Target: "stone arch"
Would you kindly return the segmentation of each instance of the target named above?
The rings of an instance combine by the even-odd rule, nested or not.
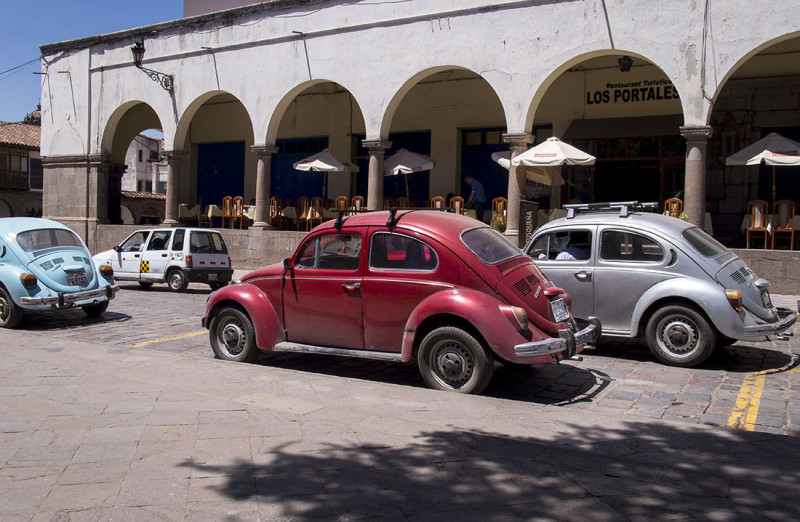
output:
[[[145,130],[152,129],[163,130],[161,120],[153,108],[147,103],[137,100],[132,100],[122,104],[111,114],[106,123],[102,138],[100,151],[103,156],[113,162],[124,165],[126,152],[131,141],[140,133]]]

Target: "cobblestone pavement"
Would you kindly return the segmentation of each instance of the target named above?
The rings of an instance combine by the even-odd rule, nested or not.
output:
[[[798,520],[799,458],[797,340],[734,345],[718,352],[701,368],[685,369],[660,366],[642,346],[589,349],[577,360],[525,369],[500,367],[483,396],[467,396],[425,389],[414,366],[309,355],[264,355],[255,366],[214,360],[200,320],[209,289],[194,283],[184,295],[126,284],[103,317],[90,319],[79,310],[58,314],[29,314],[18,330],[0,332],[0,520],[521,520]],[[773,296],[778,304],[794,304],[795,297]]]

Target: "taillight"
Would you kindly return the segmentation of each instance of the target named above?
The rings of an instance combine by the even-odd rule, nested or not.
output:
[[[100,265],[98,269],[102,277],[106,279],[112,279],[114,274],[113,269],[111,266],[107,265],[103,264],[105,265]]]
[[[726,298],[728,299],[729,303],[735,311],[740,312],[742,309],[742,296],[741,291],[737,290],[730,289],[726,289],[725,292]]]
[[[529,322],[527,314],[523,308],[514,306],[500,305],[500,310],[514,327],[521,331],[525,331],[528,330]]]
[[[557,287],[552,287],[544,290],[544,295],[549,298],[551,299],[560,295],[564,293],[564,289]]]
[[[229,268],[232,267],[232,262],[230,256],[228,258],[228,266]]]
[[[185,259],[186,267],[188,268],[192,268],[193,266],[192,256],[191,255],[187,255]]]
[[[24,273],[20,275],[20,280],[23,287],[29,290],[34,289],[37,285],[38,281],[35,275],[28,273]]]

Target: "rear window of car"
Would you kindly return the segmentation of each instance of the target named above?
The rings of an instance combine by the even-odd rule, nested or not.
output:
[[[461,239],[465,246],[471,251],[483,262],[490,265],[499,263],[510,258],[522,255],[521,251],[502,236],[499,232],[487,226],[468,230],[462,233]]]
[[[702,256],[711,258],[728,252],[727,248],[697,227],[691,227],[683,231],[682,235]]]
[[[218,233],[197,231],[192,231],[191,235],[190,248],[190,253],[201,253],[224,254],[228,252],[222,236]]]
[[[19,233],[16,238],[18,243],[23,250],[30,252],[56,247],[75,247],[82,248],[81,242],[77,235],[71,231],[60,229],[37,229]]]

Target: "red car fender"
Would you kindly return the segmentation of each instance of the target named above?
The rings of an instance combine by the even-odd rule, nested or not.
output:
[[[208,300],[206,314],[202,322],[203,326],[208,328],[213,317],[224,307],[237,307],[243,309],[253,323],[258,348],[262,350],[271,350],[278,343],[284,340],[284,329],[277,312],[266,295],[253,285],[245,283],[241,284],[229,285],[214,292]]]
[[[514,353],[514,346],[526,342],[540,340],[547,337],[530,323],[526,332],[520,331],[501,310],[500,306],[509,306],[494,297],[479,291],[461,288],[441,291],[426,298],[412,312],[406,324],[401,350],[402,360],[407,362],[412,358],[415,341],[422,341],[417,335],[418,328],[428,319],[437,316],[455,316],[467,322],[478,331],[492,351],[502,359],[515,362],[527,363],[551,362],[552,358],[546,356],[542,361],[537,358],[518,359]]]

